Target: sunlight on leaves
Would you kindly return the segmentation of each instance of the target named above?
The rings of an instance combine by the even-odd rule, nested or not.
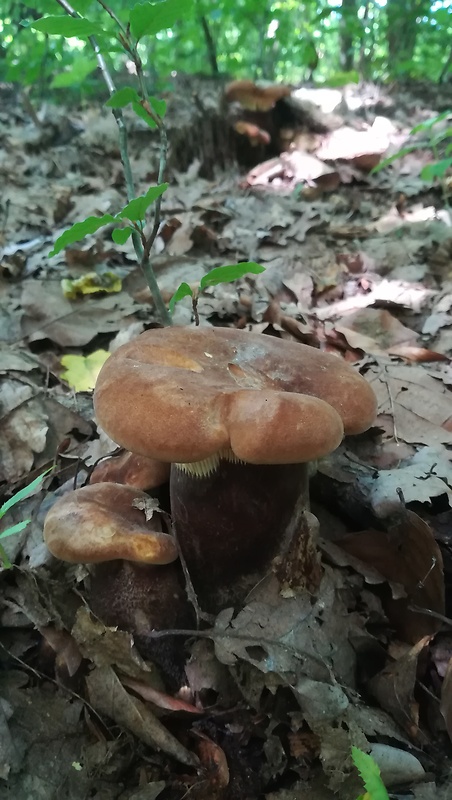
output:
[[[66,367],[65,371],[61,373],[61,378],[65,380],[75,392],[91,391],[94,387],[101,368],[109,356],[108,351],[102,350],[97,350],[87,356],[77,355],[66,355],[61,358],[62,367]]]

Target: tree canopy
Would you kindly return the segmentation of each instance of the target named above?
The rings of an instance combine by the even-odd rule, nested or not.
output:
[[[436,3],[429,0],[344,0],[307,0],[303,3],[292,0],[195,0],[184,6],[184,14],[172,26],[140,41],[139,48],[144,67],[150,80],[157,84],[173,72],[219,74],[298,83],[308,79],[337,85],[362,79],[381,81],[404,78],[426,78],[433,81],[444,81],[450,78],[452,67],[452,27],[451,0]],[[96,83],[96,62],[89,43],[76,35],[66,39],[30,27],[36,20],[45,15],[66,15],[57,0],[38,0],[32,5],[1,0],[0,80],[32,87],[36,91],[73,86],[87,94]],[[118,71],[126,68],[125,57],[117,40],[114,22],[97,0],[73,0],[73,8],[102,32],[100,48],[108,57],[112,68]],[[111,0],[108,7],[121,20],[126,22],[131,8],[119,0]]]

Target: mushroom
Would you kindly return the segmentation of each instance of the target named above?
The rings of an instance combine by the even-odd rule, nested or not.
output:
[[[278,84],[263,86],[257,86],[252,80],[237,80],[228,84],[225,89],[225,98],[228,103],[235,102],[239,102],[242,107],[254,111],[268,111],[273,108],[276,102],[282,98],[290,95],[292,90],[289,86]]]
[[[336,357],[301,344],[237,330],[176,327],[150,330],[118,349],[101,368],[94,396],[97,421],[114,441],[133,452],[172,463],[170,485],[171,510],[179,544],[197,589],[227,582],[266,563],[283,545],[288,549],[300,526],[303,530],[304,578],[307,585],[317,585],[319,577],[317,554],[306,518],[308,510],[308,463],[337,449],[344,435],[359,433],[370,427],[376,412],[376,399],[370,386],[352,367]]]
[[[47,514],[44,525],[44,539],[50,552],[59,559],[70,562],[95,564],[91,580],[90,605],[93,611],[105,624],[119,627],[133,633],[138,641],[147,644],[149,631],[174,627],[185,617],[186,601],[179,577],[178,565],[174,564],[179,554],[173,537],[158,530],[158,523],[154,516],[147,522],[147,511],[150,499],[145,493],[131,487],[112,483],[100,483],[83,487],[59,498]]]
[[[167,463],[148,458],[125,451],[123,451],[100,460],[94,467],[89,480],[90,484],[109,482],[124,484],[148,492],[161,486],[169,480],[170,469]]]

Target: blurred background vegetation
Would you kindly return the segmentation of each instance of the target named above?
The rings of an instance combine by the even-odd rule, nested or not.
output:
[[[429,0],[341,0],[309,0],[301,4],[298,0],[195,0],[190,12],[172,28],[140,43],[140,53],[151,87],[163,89],[168,78],[178,72],[284,81],[296,84],[309,80],[319,84],[340,85],[361,80],[386,81],[405,79],[425,79],[435,82],[452,81],[452,0],[433,3]],[[83,98],[95,92],[100,82],[90,44],[80,40],[49,36],[26,26],[45,14],[65,14],[56,0],[37,0],[32,6],[12,0],[0,0],[0,82],[15,82],[41,96],[51,88],[70,88]],[[104,40],[102,50],[109,54],[110,65],[114,72],[127,74],[126,59],[114,37],[114,24],[95,0],[73,0],[72,7],[93,21],[101,21],[112,34]],[[126,19],[131,5],[123,0],[110,0],[109,5],[122,21]]]

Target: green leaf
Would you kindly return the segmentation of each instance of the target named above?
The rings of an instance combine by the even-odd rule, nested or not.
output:
[[[161,31],[172,27],[177,20],[186,16],[187,12],[191,11],[192,0],[163,0],[162,2],[156,3],[145,2],[137,4],[131,9],[129,18],[131,33],[138,40],[147,35],[154,35]]]
[[[100,228],[111,222],[115,222],[115,218],[111,215],[107,214],[100,217],[96,217],[92,216],[87,218],[81,222],[76,223],[62,234],[56,241],[52,250],[49,254],[49,258],[55,255],[69,245],[82,239],[86,236],[95,232]]]
[[[411,130],[410,135],[412,135],[422,131],[426,131],[430,130],[433,126],[442,121],[452,114],[450,109],[443,112],[435,117],[429,119],[423,122],[416,126]]]
[[[132,107],[137,116],[144,120],[147,125],[152,129],[157,128],[157,124],[142,105],[138,102],[133,102]]]
[[[67,369],[60,375],[76,392],[89,391],[95,388],[94,387],[101,368],[109,356],[110,352],[103,350],[98,350],[85,357],[81,355],[66,355],[61,358],[61,364]]]
[[[122,228],[118,228],[113,230],[112,234],[112,238],[115,243],[121,245],[125,244],[125,243],[133,232],[133,229],[129,227]]]
[[[124,87],[114,93],[104,105],[111,108],[122,108],[133,102],[139,102],[139,97],[138,93],[134,88],[130,87]]]
[[[349,83],[359,83],[360,79],[359,73],[354,70],[346,72],[347,71],[340,71],[333,73],[333,75],[328,78],[328,87],[340,87],[345,85]]]
[[[150,188],[146,194],[132,200],[116,215],[116,219],[121,219],[126,218],[133,222],[140,220],[144,220],[147,209],[157,198],[161,196],[168,187],[169,183],[164,183],[157,186],[150,187]]]
[[[41,484],[44,478],[53,468],[53,466],[40,475],[24,488],[16,493],[0,507],[0,520],[4,515],[11,507],[27,497],[30,494]]]
[[[352,759],[363,781],[365,787],[370,796],[371,800],[389,800],[386,788],[381,778],[379,767],[373,758],[363,751],[353,746],[352,749]]]
[[[402,148],[394,154],[390,156],[383,160],[371,170],[371,174],[375,174],[391,164],[395,161],[412,152],[419,149],[419,144],[414,144],[412,145],[407,145],[406,147]]]
[[[420,173],[421,180],[429,181],[437,178],[441,178],[445,175],[448,170],[452,165],[452,158],[448,158],[427,165],[423,167]]]
[[[105,35],[103,27],[88,20],[82,17],[76,18],[68,16],[48,16],[30,23],[30,27],[50,35],[61,35],[67,38],[75,37],[80,38],[85,38],[91,35]]]
[[[0,533],[0,539],[3,539],[18,533],[25,529],[31,521],[30,519],[23,521],[18,523],[8,528]]]
[[[157,98],[151,96],[149,99],[150,104],[155,112],[161,117],[164,117],[166,112],[167,104],[165,100]]]
[[[93,59],[78,57],[68,71],[62,72],[54,77],[51,83],[51,88],[62,88],[74,85],[80,83],[92,72],[97,68],[97,63],[95,59]]]
[[[264,272],[266,268],[254,262],[245,262],[237,264],[219,267],[213,269],[203,276],[200,282],[200,291],[207,286],[216,285],[222,283],[230,282],[242,277],[248,273],[257,274]]]
[[[2,568],[5,569],[11,569],[12,565],[3,547],[1,545],[0,548],[0,559],[2,563]]]
[[[169,302],[169,309],[172,314],[176,303],[183,299],[184,297],[189,296],[193,297],[193,292],[190,286],[186,282],[182,282],[179,286]]]

